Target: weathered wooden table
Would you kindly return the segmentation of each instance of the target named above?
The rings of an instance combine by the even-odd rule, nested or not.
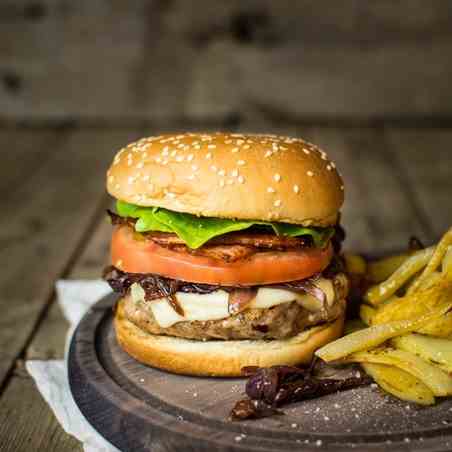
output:
[[[54,281],[59,278],[98,278],[107,259],[110,228],[103,213],[111,202],[104,189],[104,174],[114,152],[124,144],[138,137],[162,131],[150,128],[66,127],[57,128],[8,126],[0,129],[1,164],[0,169],[1,212],[0,223],[0,238],[2,262],[0,279],[0,451],[53,451],[82,450],[77,441],[64,433],[36,389],[33,382],[24,369],[24,359],[53,359],[62,357],[67,325],[54,299]],[[305,137],[324,147],[336,162],[344,177],[346,185],[346,202],[343,219],[348,235],[346,248],[364,252],[389,250],[404,246],[409,236],[414,234],[426,242],[434,241],[452,222],[452,130],[433,128],[400,128],[381,126],[373,128],[341,127],[295,127],[279,128],[247,125],[244,130],[262,130]]]

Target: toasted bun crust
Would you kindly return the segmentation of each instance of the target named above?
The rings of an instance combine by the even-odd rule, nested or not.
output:
[[[202,216],[241,219],[276,221],[307,225],[326,226],[334,224],[343,201],[343,183],[333,163],[328,158],[325,152],[315,146],[300,139],[268,135],[250,135],[219,133],[210,134],[187,133],[178,135],[167,135],[145,138],[129,145],[118,152],[107,174],[107,188],[109,193],[117,199],[144,206],[155,206]]]
[[[342,334],[344,317],[342,316],[332,323],[311,328],[290,339],[265,341],[261,340],[204,341],[198,341],[166,336],[153,335],[145,332],[124,317],[122,302],[119,302],[115,317],[115,327],[117,339],[121,347],[135,359],[145,364],[175,373],[190,375],[205,376],[231,377],[240,376],[242,367],[249,366],[296,365],[310,362],[315,350],[337,338]]]

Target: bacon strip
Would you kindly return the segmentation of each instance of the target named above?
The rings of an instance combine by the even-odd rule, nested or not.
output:
[[[311,245],[311,239],[304,237],[299,237],[279,236],[275,234],[236,232],[232,232],[214,238],[209,240],[208,245],[239,245],[258,248],[263,248],[277,250],[284,250],[288,248],[295,248]],[[145,235],[159,245],[170,247],[178,245],[184,245],[183,240],[179,238],[176,234],[159,232],[152,232]]]

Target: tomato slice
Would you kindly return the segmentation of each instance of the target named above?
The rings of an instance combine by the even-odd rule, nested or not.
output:
[[[152,273],[174,279],[178,279],[190,282],[222,285],[227,286],[243,285],[247,286],[279,283],[308,278],[314,274],[323,270],[330,262],[332,255],[332,248],[330,243],[325,249],[308,248],[298,251],[278,252],[274,251],[257,253],[248,258],[231,263],[225,263],[209,257],[192,255],[188,253],[176,252],[156,244],[150,240],[136,240],[132,229],[126,226],[115,227],[112,238],[111,249],[112,264],[126,272],[137,273]]]

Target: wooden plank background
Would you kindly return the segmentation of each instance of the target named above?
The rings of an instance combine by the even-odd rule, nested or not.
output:
[[[55,120],[116,121],[148,119],[161,123],[168,121],[236,121],[244,119],[286,121],[313,120],[366,120],[450,118],[452,114],[452,3],[447,0],[414,0],[344,1],[232,0],[223,2],[207,0],[163,0],[124,2],[120,0],[3,0],[0,5],[0,117],[6,120]]]
[[[97,278],[107,257],[110,229],[103,214],[110,201],[104,190],[104,173],[115,151],[136,137],[173,130],[233,130],[298,135],[324,146],[345,176],[346,192],[343,221],[348,233],[347,248],[365,252],[403,247],[411,233],[430,243],[452,224],[450,201],[452,181],[452,2],[447,0],[312,1],[236,0],[220,1],[145,0],[130,2],[115,0],[1,0],[0,7],[0,251],[2,262],[0,285],[0,451],[58,451],[81,450],[79,443],[64,433],[23,368],[24,359],[61,359],[67,326],[54,297],[54,281],[59,278]]]

